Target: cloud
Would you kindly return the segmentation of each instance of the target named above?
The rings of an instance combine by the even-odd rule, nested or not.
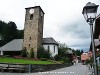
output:
[[[69,34],[72,36],[74,36],[74,38],[79,38],[83,39],[86,38],[90,38],[90,32],[89,25],[88,24],[84,25],[85,23],[82,22],[84,21],[80,21],[76,23],[74,23],[71,25],[67,25],[63,26],[61,30],[64,32],[62,33]]]
[[[87,50],[85,49],[89,50],[90,44],[90,28],[88,24],[82,19],[80,19],[80,20],[74,23],[74,22],[71,24],[67,24],[69,25],[66,24],[57,26],[59,27],[54,26],[51,31],[52,32],[47,32],[47,33],[51,33],[52,36],[57,40],[63,42],[61,43],[65,43],[70,47],[76,49],[83,49]],[[47,34],[49,35],[51,34]]]
[[[89,48],[90,40],[90,29],[88,24],[86,23],[82,14],[82,10],[84,6],[85,6],[87,2],[91,2],[96,4],[100,4],[100,1],[98,0],[0,0],[0,19],[6,21],[6,22],[10,21],[14,21],[17,25],[18,29],[22,29],[24,28],[25,14],[25,8],[27,7],[31,7],[36,5],[40,5],[42,9],[43,9],[45,13],[44,20],[44,37],[53,37],[56,41],[60,41],[67,44],[69,46],[75,48]],[[100,12],[100,8],[98,8],[98,13],[96,14],[99,14]]]

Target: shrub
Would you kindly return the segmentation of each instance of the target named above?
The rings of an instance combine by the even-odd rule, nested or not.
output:
[[[47,61],[47,59],[45,58],[41,58],[42,61]]]
[[[58,61],[63,64],[65,62],[63,61]]]
[[[22,51],[21,49],[21,56],[23,57],[27,57],[27,50],[25,46]]]
[[[37,54],[37,58],[45,58],[49,59],[50,57],[50,53],[47,51],[42,47],[40,47],[39,49],[38,47]]]
[[[55,55],[54,58],[55,61],[58,61],[62,58],[58,55]]]
[[[34,54],[33,47],[30,51],[29,56],[29,58],[34,58]]]
[[[69,63],[70,61],[68,57],[61,57],[61,61],[63,61],[65,63]]]
[[[61,57],[60,55],[55,55],[54,58],[55,61],[60,61],[62,63],[70,63],[70,59],[67,57],[63,57],[65,56]]]

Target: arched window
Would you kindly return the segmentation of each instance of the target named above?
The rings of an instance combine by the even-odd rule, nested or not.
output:
[[[33,18],[33,14],[30,15],[30,20],[34,19]]]
[[[30,48],[30,43],[29,46]]]
[[[55,45],[54,47],[54,54],[55,52]]]
[[[29,39],[31,40],[31,36]]]
[[[50,50],[50,46],[48,44],[48,53]]]

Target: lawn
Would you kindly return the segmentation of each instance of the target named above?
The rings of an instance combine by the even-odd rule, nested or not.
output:
[[[54,62],[46,61],[34,60],[21,59],[9,58],[0,58],[0,63],[11,63],[24,64],[56,64]]]

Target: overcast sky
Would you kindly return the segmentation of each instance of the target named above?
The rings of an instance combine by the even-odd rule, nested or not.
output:
[[[70,47],[76,49],[83,49],[87,51],[89,49],[90,45],[90,28],[88,24],[86,22],[82,14],[82,10],[85,5],[89,2],[90,2],[94,3],[98,5],[100,4],[100,0],[0,0],[0,20],[2,20],[6,22],[12,21],[15,22],[19,30],[24,28],[25,14],[25,8],[28,7],[34,7],[35,5],[39,6],[37,5],[41,6],[41,7],[45,13],[44,20],[44,37],[53,37],[56,41],[60,41],[61,43],[65,43]],[[99,6],[97,16],[100,12],[100,8]]]

